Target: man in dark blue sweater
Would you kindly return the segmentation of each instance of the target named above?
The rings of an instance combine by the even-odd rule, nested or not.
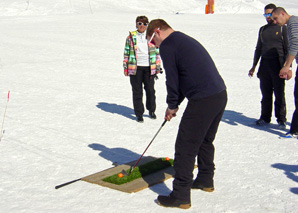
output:
[[[147,29],[147,39],[156,46],[160,48],[160,55],[162,59],[166,74],[167,98],[168,107],[165,113],[165,119],[169,121],[175,116],[179,106],[186,96],[188,100],[188,104],[183,114],[180,124],[175,146],[175,156],[174,160],[175,178],[173,182],[173,190],[171,194],[167,196],[159,195],[157,200],[160,205],[168,207],[189,208],[191,205],[191,199],[190,192],[191,188],[196,189],[200,189],[210,192],[214,190],[213,179],[215,166],[214,163],[214,149],[213,142],[221,119],[224,112],[227,101],[226,87],[211,57],[202,45],[194,39],[180,32],[173,30],[163,19],[157,19],[151,21]],[[193,171],[196,156],[199,172],[195,180],[193,182]]]

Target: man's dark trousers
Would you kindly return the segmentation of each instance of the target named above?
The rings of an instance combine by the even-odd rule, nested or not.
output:
[[[156,106],[155,98],[154,81],[154,76],[151,75],[150,66],[146,67],[138,66],[137,69],[136,75],[131,75],[130,78],[130,82],[132,87],[133,97],[133,104],[136,117],[137,116],[142,116],[144,112],[143,97],[143,88],[142,84],[144,84],[144,88],[146,93],[146,109],[150,111],[151,112],[155,112]]]
[[[261,61],[258,73],[258,76],[260,80],[260,87],[262,95],[261,108],[261,117],[265,122],[270,123],[272,114],[273,94],[274,92],[275,100],[274,104],[275,114],[276,119],[277,117],[277,122],[286,122],[286,110],[285,91],[284,93],[285,87],[285,80],[279,77],[279,72],[281,68],[280,62],[278,57],[274,58],[262,58]]]
[[[295,109],[295,110],[292,117],[291,125],[290,129],[290,133],[295,134],[297,134],[298,132],[298,108],[297,110],[298,104],[298,84],[297,86],[298,80],[298,75],[297,77],[298,71],[298,67],[297,65],[295,80],[294,93]]]
[[[188,104],[185,110],[182,118],[180,124],[175,146],[175,156],[174,160],[175,178],[173,182],[173,189],[172,196],[173,196],[181,200],[190,201],[190,191],[193,180],[193,172],[195,160],[197,156],[199,173],[197,178],[199,179],[201,183],[207,185],[211,183],[213,184],[214,168],[215,170],[214,161],[214,149],[213,142],[221,119],[224,112],[227,101],[227,96],[226,89],[218,94],[197,100],[189,100]]]

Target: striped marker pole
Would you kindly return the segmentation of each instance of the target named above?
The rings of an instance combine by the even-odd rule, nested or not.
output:
[[[2,124],[0,135],[0,143],[2,138],[3,137],[4,131],[3,130],[5,117],[8,104],[10,95],[10,91],[8,91],[7,100],[7,101],[4,113]]]

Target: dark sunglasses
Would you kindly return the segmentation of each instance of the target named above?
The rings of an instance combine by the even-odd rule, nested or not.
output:
[[[140,26],[142,25],[147,26],[148,24],[149,23],[137,22],[137,25]]]
[[[265,18],[270,17],[271,17],[271,13],[268,14],[264,13],[263,15]]]

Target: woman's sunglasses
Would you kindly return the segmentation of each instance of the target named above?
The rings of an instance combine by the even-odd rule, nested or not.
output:
[[[137,25],[140,26],[142,25],[147,26],[148,24],[149,23],[137,22]]]

